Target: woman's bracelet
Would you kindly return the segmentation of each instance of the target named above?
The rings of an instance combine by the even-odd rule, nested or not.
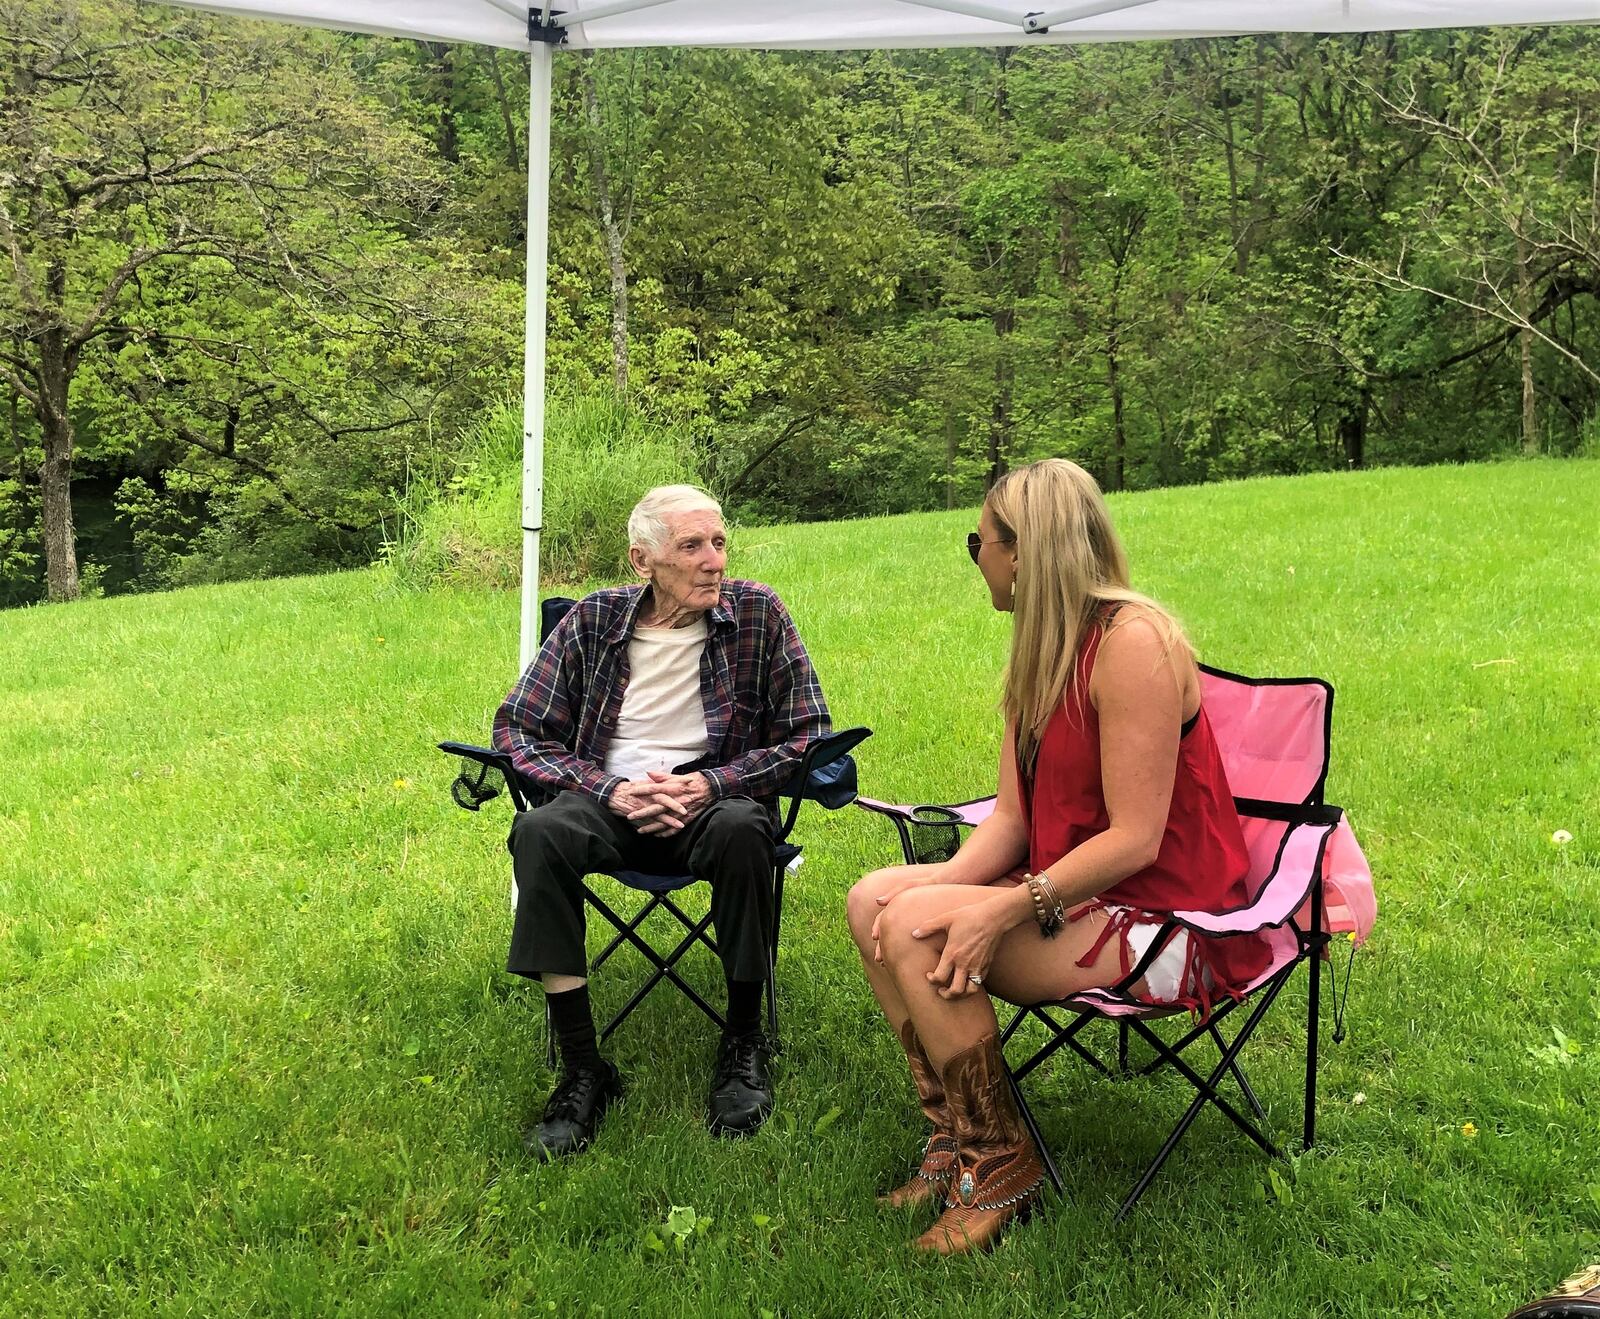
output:
[[[1047,872],[1038,872],[1037,878],[1046,897],[1051,919],[1055,928],[1059,928],[1067,921],[1065,908],[1056,890],[1053,879]]]
[[[1036,875],[1029,873],[1024,876],[1033,905],[1035,917],[1043,937],[1052,937],[1064,922],[1064,911],[1047,874]],[[1046,903],[1045,887],[1049,886],[1050,900]]]
[[[1046,915],[1041,887],[1038,881],[1032,874],[1024,874],[1024,881],[1027,887],[1033,906],[1033,914],[1042,934],[1047,936],[1046,923]]]

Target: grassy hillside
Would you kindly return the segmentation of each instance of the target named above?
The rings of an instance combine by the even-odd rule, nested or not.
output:
[[[1554,462],[1274,480],[1146,494],[1113,501],[1141,585],[1177,608],[1209,661],[1249,673],[1320,673],[1338,687],[1331,799],[1347,807],[1379,878],[1380,926],[1356,971],[1350,1039],[1326,1053],[1320,1146],[1280,1175],[1219,1117],[1204,1115],[1130,1223],[1111,1229],[1110,1212],[1184,1103],[1167,1084],[1113,1085],[1059,1063],[1033,1091],[1070,1184],[1065,1200],[986,1259],[937,1264],[910,1257],[912,1226],[871,1203],[919,1149],[908,1079],[873,1011],[843,925],[843,893],[860,871],[891,859],[890,831],[856,810],[803,819],[807,859],[786,906],[780,1113],[751,1143],[713,1143],[700,1123],[713,1038],[690,1006],[662,992],[616,1038],[631,1096],[585,1159],[545,1169],[523,1155],[518,1130],[547,1090],[538,995],[501,974],[508,923],[502,802],[474,817],[451,806],[438,737],[480,737],[514,673],[516,601],[507,594],[401,594],[372,574],[237,585],[0,614],[0,1313],[843,1314],[1282,1316],[1500,1315],[1600,1248],[1600,813],[1595,746],[1600,697],[1593,596],[1600,574],[1600,462]],[[735,571],[776,585],[809,640],[839,721],[877,730],[859,757],[866,792],[916,801],[970,797],[992,786],[1006,621],[991,613],[962,543],[972,512],[735,533]],[[1253,1075],[1277,1132],[1297,1130],[1300,985],[1259,1038]],[[679,1249],[661,1225],[675,1204],[712,1219]],[[629,989],[609,968],[594,990],[604,1009]]]

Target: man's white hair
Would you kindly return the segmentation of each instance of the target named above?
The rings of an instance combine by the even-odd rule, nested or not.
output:
[[[721,518],[722,509],[718,501],[705,491],[690,485],[679,484],[657,487],[647,492],[633,509],[628,520],[629,545],[657,553],[665,548],[670,534],[670,521],[673,516],[694,512],[712,512]]]

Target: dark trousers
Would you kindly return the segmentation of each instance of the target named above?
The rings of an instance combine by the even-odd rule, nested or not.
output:
[[[533,979],[544,973],[586,976],[588,972],[585,941],[586,913],[581,881],[589,874],[625,870],[667,875],[690,874],[711,886],[711,915],[719,953],[729,980],[764,981],[768,972],[768,949],[772,920],[772,892],[775,821],[768,807],[746,797],[718,800],[677,834],[665,838],[642,835],[595,798],[568,790],[542,806],[517,815],[508,841],[519,895],[506,969]]]

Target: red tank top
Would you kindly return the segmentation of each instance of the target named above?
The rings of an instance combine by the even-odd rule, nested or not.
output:
[[[1102,892],[1099,903],[1125,907],[1160,918],[1176,909],[1222,913],[1248,904],[1249,856],[1219,750],[1203,706],[1182,734],[1166,828],[1155,862]],[[1033,872],[1049,866],[1110,825],[1102,785],[1098,715],[1087,693],[1104,629],[1103,622],[1089,629],[1079,652],[1074,683],[1045,727],[1032,776],[1018,767],[1019,790],[1029,833],[1029,865]],[[1269,963],[1270,948],[1262,935],[1215,937],[1191,935],[1192,957],[1208,972],[1215,987],[1234,996]],[[1184,1005],[1201,1010],[1209,1008],[1209,986],[1202,985],[1198,996]]]

